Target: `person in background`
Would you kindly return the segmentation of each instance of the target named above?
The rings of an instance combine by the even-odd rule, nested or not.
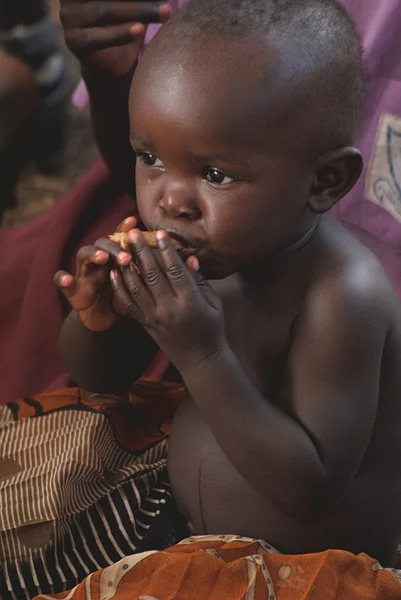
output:
[[[38,118],[34,134],[32,152],[37,168],[44,173],[52,173],[57,170],[61,162],[67,125],[69,98],[69,91],[65,67],[59,37],[59,27],[50,17],[46,0],[0,0],[0,47],[3,51],[20,59],[31,70],[38,88],[40,99]]]
[[[80,61],[83,74],[90,95],[93,126],[104,161],[99,161],[75,188],[58,201],[51,210],[20,228],[0,230],[0,281],[7,282],[9,293],[2,295],[0,305],[0,404],[46,390],[52,390],[73,385],[60,358],[58,339],[61,326],[69,310],[53,283],[54,272],[61,268],[71,269],[78,248],[109,232],[128,214],[135,212],[133,170],[135,159],[127,138],[129,86],[136,61],[143,45],[148,24],[161,24],[171,15],[171,6],[165,3],[141,2],[80,1],[61,0],[61,17],[68,46]],[[99,24],[99,10],[105,11]],[[109,117],[110,113],[116,115],[112,122]]]
[[[38,100],[37,86],[31,71],[19,58],[0,52],[0,187],[1,191],[0,202],[0,218],[5,209],[14,205],[15,201],[15,190],[21,169],[29,158],[29,140],[34,128],[37,114]]]

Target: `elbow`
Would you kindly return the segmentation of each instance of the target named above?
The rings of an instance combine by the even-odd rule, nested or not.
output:
[[[126,389],[132,384],[132,375],[126,361],[116,361],[117,365],[111,365],[110,352],[105,353],[104,349],[107,345],[106,333],[97,334],[85,329],[72,311],[63,324],[60,335],[60,354],[66,369],[77,386],[96,394],[114,394]]]

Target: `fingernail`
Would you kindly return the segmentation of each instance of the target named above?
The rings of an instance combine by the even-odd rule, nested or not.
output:
[[[63,275],[60,280],[60,284],[63,286],[68,287],[68,286],[70,282],[70,276],[68,275]]]
[[[131,260],[131,255],[125,252],[120,252],[118,255],[118,259],[120,262],[128,260]]]
[[[161,251],[163,251],[167,249],[167,245],[166,240],[165,238],[161,238],[157,237],[158,246]]]
[[[193,268],[195,271],[199,271],[200,269],[199,261],[198,261],[197,257],[193,256],[191,258]]]
[[[172,13],[171,8],[168,4],[163,4],[159,9],[159,15],[162,20],[166,20],[170,17]]]
[[[138,235],[139,235],[137,230],[131,230],[128,235],[129,235],[129,237],[130,241],[134,243],[138,241]]]
[[[135,37],[143,35],[145,28],[143,24],[141,23],[134,23],[130,28],[130,34]]]

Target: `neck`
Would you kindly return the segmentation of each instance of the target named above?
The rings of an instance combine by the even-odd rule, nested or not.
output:
[[[253,284],[257,281],[264,281],[266,274],[277,275],[286,270],[287,265],[289,266],[294,261],[290,260],[298,256],[305,247],[311,241],[315,234],[321,221],[321,217],[319,214],[307,231],[300,237],[290,244],[278,250],[271,254],[262,262],[239,274],[244,283]]]

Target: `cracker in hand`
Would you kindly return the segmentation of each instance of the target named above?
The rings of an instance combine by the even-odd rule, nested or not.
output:
[[[128,250],[130,243],[128,232],[117,232],[109,236],[112,241],[120,245],[123,250]],[[142,232],[145,239],[149,246],[154,249],[158,249],[158,243],[156,235],[157,231],[146,231]],[[182,244],[177,240],[171,237],[170,240],[175,249],[178,250],[182,249]]]

